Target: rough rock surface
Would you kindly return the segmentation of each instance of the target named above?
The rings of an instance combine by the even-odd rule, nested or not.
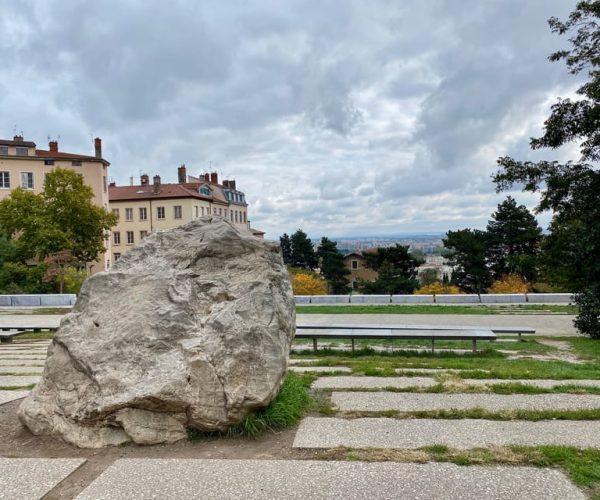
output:
[[[186,426],[204,430],[224,430],[236,423],[251,410],[268,405],[278,393],[286,372],[288,355],[295,328],[294,300],[286,269],[277,246],[255,238],[219,217],[206,216],[180,227],[152,234],[122,257],[110,271],[94,275],[85,282],[72,313],[65,317],[51,345],[41,381],[19,407],[19,418],[35,434],[56,435],[79,447],[99,447],[131,441],[142,444],[173,442],[186,436]]]

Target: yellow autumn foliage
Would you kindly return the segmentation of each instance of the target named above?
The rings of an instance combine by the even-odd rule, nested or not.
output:
[[[522,293],[526,293],[530,291],[530,285],[519,275],[515,273],[510,273],[493,282],[491,286],[488,290],[488,293],[501,294]]]
[[[453,285],[445,285],[439,282],[435,282],[428,285],[425,285],[416,290],[415,290],[414,294],[421,295],[430,295],[447,294],[460,294],[461,292],[459,288]]]
[[[328,285],[326,281],[312,274],[300,273],[290,275],[294,295],[326,295],[328,291]]]

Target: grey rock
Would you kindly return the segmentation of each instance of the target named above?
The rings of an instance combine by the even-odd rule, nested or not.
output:
[[[278,246],[255,238],[219,217],[208,216],[176,228],[152,234],[122,257],[110,271],[94,275],[85,282],[72,313],[65,316],[50,346],[42,380],[20,407],[19,418],[35,434],[56,435],[79,447],[99,447],[131,441],[142,444],[169,442],[184,438],[187,426],[207,431],[222,431],[237,423],[251,411],[268,405],[278,393],[286,372],[288,355],[295,328],[294,297]]]

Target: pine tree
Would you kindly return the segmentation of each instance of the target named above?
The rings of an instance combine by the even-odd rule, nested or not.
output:
[[[329,282],[332,294],[344,294],[349,292],[347,277],[345,277],[351,273],[346,267],[343,260],[343,256],[337,248],[337,243],[323,236],[320,245],[317,250],[317,254],[320,264],[321,273],[325,279]]]
[[[286,265],[290,265],[292,262],[292,247],[290,238],[288,234],[284,233],[280,238],[280,244],[282,255],[283,260]]]

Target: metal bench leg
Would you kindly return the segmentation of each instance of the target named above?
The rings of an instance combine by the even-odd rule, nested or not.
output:
[[[472,342],[472,352],[475,353],[477,352],[476,345],[476,339],[473,339]]]
[[[6,338],[2,338],[0,341],[0,343],[4,344],[7,343],[12,343],[13,340],[12,337],[8,337]]]
[[[313,347],[314,351],[317,351],[317,340],[315,337],[313,340]]]
[[[355,351],[355,339],[353,338],[351,340],[352,348],[352,352],[354,355]]]
[[[434,344],[434,340],[432,337],[432,340],[431,351],[433,355],[435,353]]]

